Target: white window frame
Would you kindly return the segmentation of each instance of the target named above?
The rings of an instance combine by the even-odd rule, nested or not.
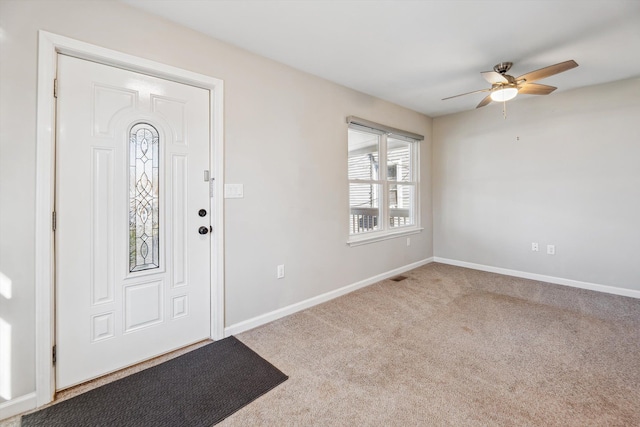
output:
[[[399,132],[387,132],[385,126],[379,125],[383,129],[379,129],[367,121],[368,127],[350,121],[351,117],[347,119],[349,129],[379,135],[378,174],[378,180],[356,179],[348,179],[347,190],[350,194],[350,184],[368,184],[380,185],[382,196],[379,200],[380,214],[378,221],[379,230],[351,234],[350,228],[347,242],[351,247],[419,233],[424,229],[420,227],[420,143],[420,139],[404,136]],[[388,181],[387,176],[388,169],[387,154],[387,143],[389,138],[403,140],[409,142],[410,150],[411,174],[410,181]],[[413,186],[413,192],[412,205],[410,209],[413,214],[413,225],[390,227],[389,189],[392,184]],[[348,203],[348,215],[351,216],[351,202]]]

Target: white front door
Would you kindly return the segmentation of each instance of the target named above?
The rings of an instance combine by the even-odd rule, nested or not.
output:
[[[63,55],[58,55],[57,139],[56,144],[56,225],[55,240],[56,274],[56,389],[62,389],[210,337],[211,317],[210,290],[210,227],[211,219],[208,175],[209,165],[209,91],[204,89]]]

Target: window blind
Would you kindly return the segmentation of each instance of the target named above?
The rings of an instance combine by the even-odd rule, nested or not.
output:
[[[364,119],[353,116],[348,116],[346,120],[349,126],[365,128],[369,130],[373,130],[381,133],[385,133],[394,138],[404,140],[410,142],[418,142],[424,140],[424,136],[414,133],[395,128],[377,123]]]

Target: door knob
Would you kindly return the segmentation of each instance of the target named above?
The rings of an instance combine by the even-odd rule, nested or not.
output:
[[[204,226],[200,226],[198,230],[199,234],[204,235],[208,233],[209,232],[209,228]]]

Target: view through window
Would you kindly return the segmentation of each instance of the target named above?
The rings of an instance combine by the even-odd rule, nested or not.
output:
[[[351,124],[348,131],[348,169],[350,206],[349,231],[351,236],[368,234],[377,235],[396,232],[403,227],[416,227],[417,172],[415,166],[418,148],[416,142],[373,129],[366,128]]]

